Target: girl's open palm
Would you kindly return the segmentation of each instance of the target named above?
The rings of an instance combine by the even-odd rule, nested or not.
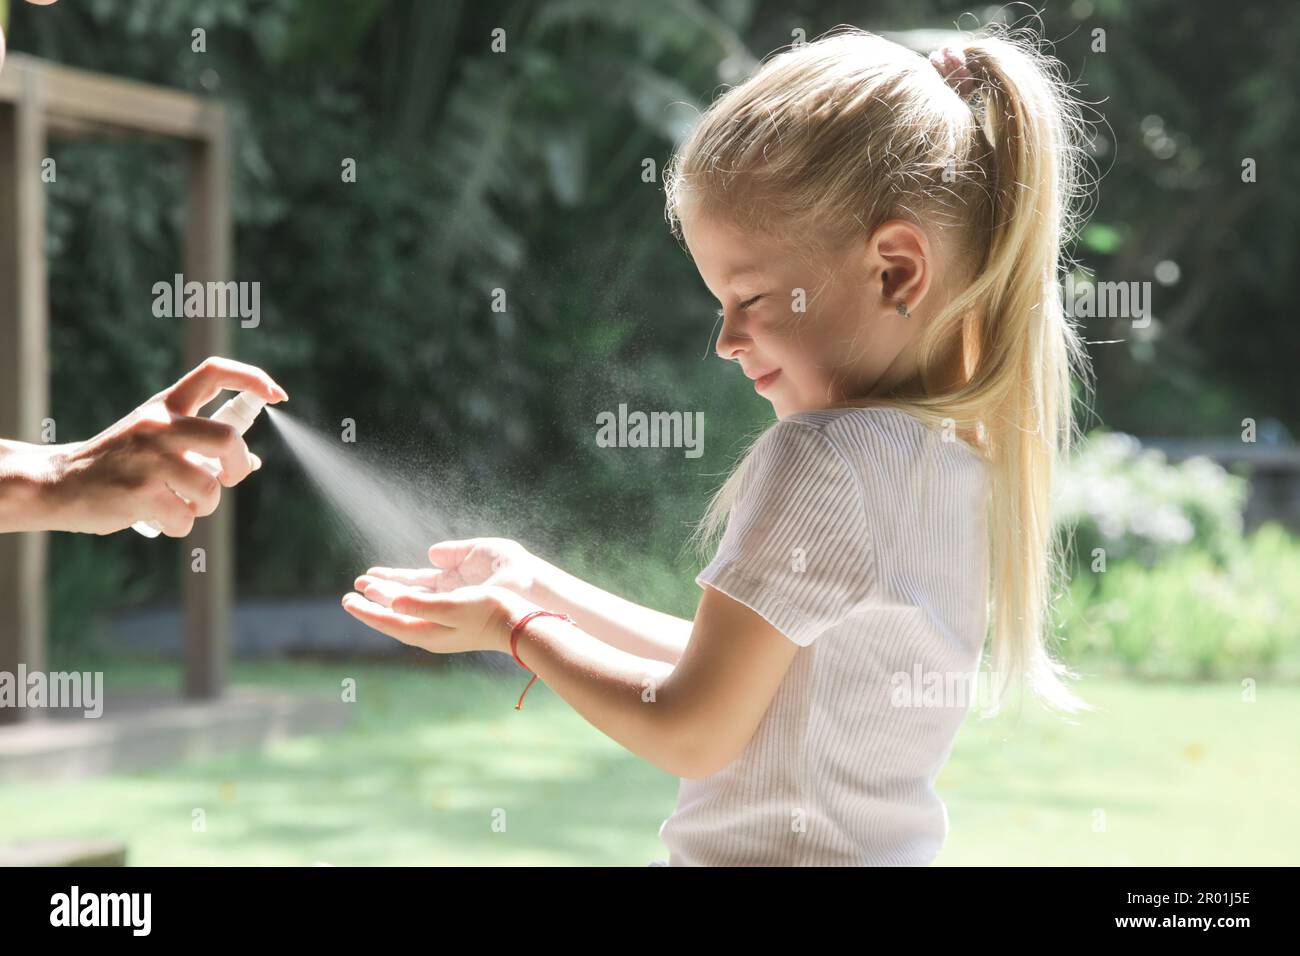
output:
[[[433,568],[417,569],[374,567],[365,572],[369,578],[384,580],[443,593],[467,586],[486,585],[503,587],[522,595],[530,594],[541,562],[516,541],[503,538],[475,538],[465,540],[440,542],[430,547],[428,554]]]
[[[355,582],[357,591],[343,596],[343,607],[356,618],[376,630],[405,643],[435,653],[457,653],[489,650],[508,651],[508,637],[513,624],[535,607],[528,600],[507,589],[493,586],[468,586],[437,594],[429,589],[361,575]]]

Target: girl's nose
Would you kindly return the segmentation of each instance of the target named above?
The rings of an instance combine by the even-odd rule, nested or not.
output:
[[[718,337],[715,347],[716,355],[725,360],[735,360],[743,353],[750,340],[745,336],[736,332],[730,325],[729,321],[724,319],[723,325]]]

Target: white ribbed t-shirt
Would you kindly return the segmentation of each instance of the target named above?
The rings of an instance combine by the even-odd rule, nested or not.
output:
[[[727,767],[706,777],[681,779],[676,809],[659,830],[672,866],[926,865],[933,861],[947,837],[947,810],[933,788],[969,706],[968,695],[924,696],[899,690],[962,681],[969,687],[979,664],[988,621],[987,470],[976,451],[896,409],[852,408],[801,412],[779,421],[759,440],[748,462],[717,555],[696,579],[753,609],[800,648],[746,750]]]

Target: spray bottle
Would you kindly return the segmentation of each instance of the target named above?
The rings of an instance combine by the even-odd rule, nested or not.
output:
[[[242,392],[226,402],[211,416],[211,420],[217,421],[233,426],[241,436],[248,430],[266,403],[266,400],[250,392]],[[215,477],[219,476],[222,466],[219,460],[206,457],[192,451],[186,451],[185,456],[187,460],[207,471]],[[162,529],[158,522],[141,520],[132,525],[133,529],[147,537],[157,537]]]

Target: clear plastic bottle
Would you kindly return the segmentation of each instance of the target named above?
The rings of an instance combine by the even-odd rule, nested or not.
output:
[[[241,436],[249,429],[266,403],[265,399],[250,392],[241,392],[223,404],[210,418],[217,421],[233,426]],[[222,466],[219,460],[206,457],[192,451],[185,451],[185,457],[192,463],[206,470],[215,477],[219,476]],[[146,537],[157,537],[161,532],[161,527],[157,522],[141,520],[132,525],[133,529]]]

